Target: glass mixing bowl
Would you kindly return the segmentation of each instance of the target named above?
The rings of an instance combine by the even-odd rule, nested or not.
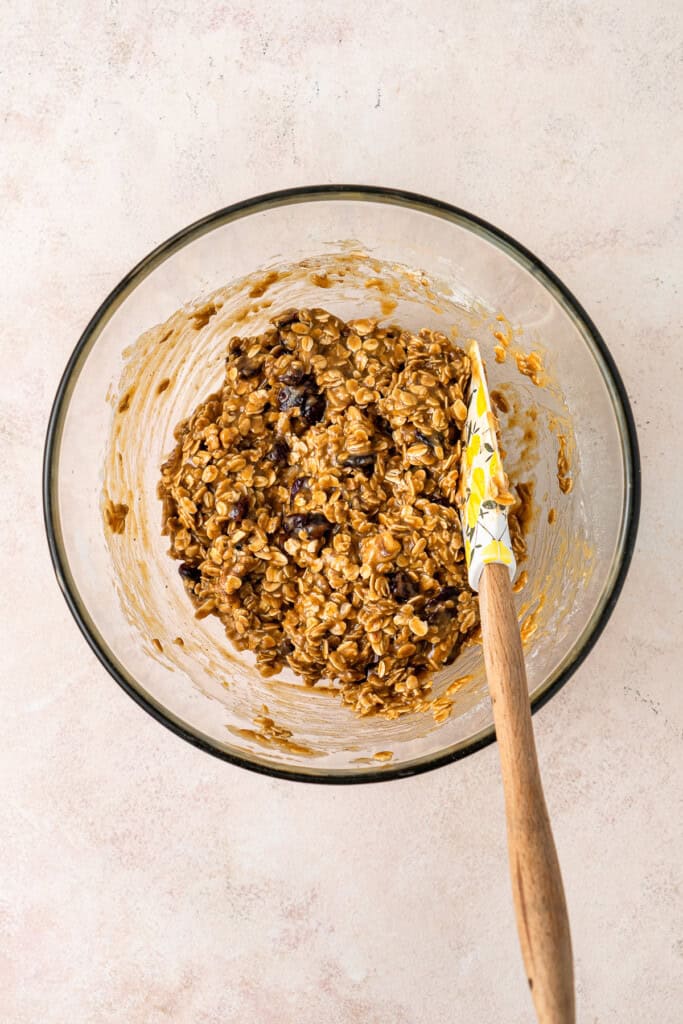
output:
[[[538,708],[569,678],[598,638],[620,591],[634,546],[639,504],[639,465],[633,420],[621,380],[603,340],[577,301],[541,262],[511,238],[476,217],[441,202],[392,190],[354,186],[324,186],[274,193],[228,207],[184,229],[141,261],[108,297],[83,332],[61,380],[50,419],[44,463],[44,507],[51,555],[63,593],[88,643],[117,682],[155,718],[200,748],[244,767],[294,779],[330,782],[362,782],[406,776],[472,753],[494,738],[480,645],[472,645],[433,681],[440,714],[417,713],[390,722],[380,717],[358,718],[325,688],[307,689],[287,671],[268,681],[256,673],[249,655],[234,652],[214,617],[196,619],[160,530],[161,510],[156,491],[160,463],[173,446],[173,426],[219,384],[228,333],[258,333],[274,313],[290,306],[324,306],[342,317],[383,316],[411,328],[426,326],[477,338],[487,359],[491,383],[503,396],[502,432],[509,475],[533,483],[534,511],[529,526],[526,586],[517,594],[533,709]],[[543,387],[519,373],[514,353],[535,350],[543,356]],[[165,343],[166,330],[148,331],[185,305],[189,325],[178,342]],[[564,494],[557,481],[560,443],[567,448],[573,487]],[[510,353],[502,364],[492,357],[502,337]]]

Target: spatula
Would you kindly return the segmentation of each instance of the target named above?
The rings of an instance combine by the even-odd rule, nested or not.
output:
[[[519,940],[539,1024],[575,1024],[575,1015],[572,955],[568,917],[559,864],[543,792],[532,727],[526,671],[518,621],[513,602],[512,582],[516,569],[508,526],[508,508],[513,502],[501,462],[494,415],[478,344],[472,341],[469,353],[473,371],[463,443],[461,483],[461,512],[469,581],[473,590],[479,592],[484,658],[501,764],[506,812],[509,861]]]

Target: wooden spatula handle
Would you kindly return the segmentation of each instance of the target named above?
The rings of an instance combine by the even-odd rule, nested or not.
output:
[[[575,1024],[575,1013],[572,955],[568,917],[559,864],[542,788],[532,727],[524,659],[508,569],[499,563],[484,567],[479,589],[484,655],[501,764],[505,798],[510,869],[520,943],[538,1019],[542,1024]]]

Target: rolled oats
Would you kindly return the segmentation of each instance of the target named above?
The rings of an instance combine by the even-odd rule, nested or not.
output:
[[[415,710],[434,709],[429,698],[432,673],[453,661],[479,628],[478,600],[468,587],[459,515],[455,505],[470,366],[466,353],[441,333],[423,329],[417,334],[368,319],[345,323],[323,309],[281,312],[262,335],[228,341],[224,383],[175,428],[176,447],[162,467],[158,494],[163,501],[163,529],[198,617],[217,615],[236,648],[254,652],[259,670],[269,676],[288,666],[311,686],[324,678],[337,681],[343,701],[362,715],[382,713],[391,718]],[[518,561],[525,555],[522,503],[530,494],[519,490],[509,516],[512,542]],[[443,721],[450,712],[446,703],[436,709]]]

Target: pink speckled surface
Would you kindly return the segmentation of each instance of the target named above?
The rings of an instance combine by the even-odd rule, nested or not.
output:
[[[381,786],[331,790],[270,781],[212,760],[161,729],[116,687],[83,643],[52,577],[38,499],[42,444],[49,406],[66,359],[93,310],[133,263],[177,228],[221,205],[276,187],[340,180],[390,184],[442,197],[483,215],[525,242],[559,273],[593,313],[624,374],[641,432],[646,515],[658,528],[643,531],[625,592],[599,646],[568,686],[536,717],[536,731],[572,917],[580,1020],[586,1024],[678,1024],[683,986],[683,926],[681,922],[682,632],[680,457],[664,447],[668,436],[683,429],[680,322],[681,15],[674,4],[524,3],[503,16],[500,4],[458,5],[431,0],[417,19],[404,4],[206,2],[187,14],[184,4],[10,2],[3,10],[0,287],[3,307],[2,354],[11,371],[0,383],[0,468],[3,587],[0,594],[2,739],[0,746],[0,1019],[7,1024],[162,1024],[320,1024],[439,1024],[454,1021],[525,1024],[533,1015],[517,948],[507,873],[502,800],[495,747],[427,777]]]

